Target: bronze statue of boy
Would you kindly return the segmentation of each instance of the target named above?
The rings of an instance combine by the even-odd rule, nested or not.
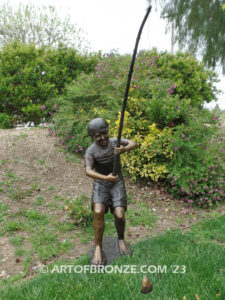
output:
[[[121,254],[128,254],[129,250],[124,240],[125,224],[125,212],[127,209],[127,201],[126,192],[120,165],[118,169],[118,175],[113,176],[112,171],[113,171],[114,155],[123,153],[131,150],[136,147],[136,142],[126,139],[121,139],[121,147],[116,147],[116,138],[109,138],[109,132],[108,134],[109,127],[108,123],[102,118],[96,118],[89,122],[88,127],[88,134],[94,139],[94,143],[86,150],[85,157],[85,161],[86,175],[94,179],[93,189],[91,202],[94,215],[95,250],[92,258],[91,263],[97,265],[101,265],[106,263],[102,251],[102,241],[104,229],[104,214],[110,209],[114,216],[115,220],[115,225],[118,237],[118,246]]]

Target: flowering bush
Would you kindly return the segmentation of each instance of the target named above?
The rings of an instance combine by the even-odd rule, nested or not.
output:
[[[190,99],[180,99],[178,95],[172,95],[177,86],[175,85],[170,86],[167,81],[159,79],[153,80],[149,84],[149,88],[151,88],[151,99],[145,98],[137,98],[136,87],[135,85],[132,85],[130,95],[134,95],[135,99],[139,99],[136,103],[140,101],[140,99],[144,99],[141,103],[142,107],[140,109],[144,112],[145,118],[153,123],[157,124],[158,127],[162,129],[167,126],[172,127],[178,124],[185,122],[186,117],[190,104]]]
[[[201,107],[204,102],[210,102],[216,99],[216,95],[217,91],[213,83],[217,81],[217,76],[215,72],[205,69],[204,64],[199,62],[192,56],[188,53],[178,53],[175,55],[164,52],[159,53],[155,50],[151,51],[142,51],[136,62],[136,69],[133,78],[133,82],[138,88],[136,89],[137,95],[140,95],[146,98],[152,98],[152,93],[151,84],[152,80],[159,79],[166,82],[170,85],[167,90],[170,95],[178,95],[180,99],[189,99],[192,107]]]
[[[188,54],[181,54],[173,55],[166,53],[158,53],[154,50],[140,53],[137,58],[132,78],[122,137],[133,139],[138,143],[138,147],[130,153],[121,156],[121,162],[133,179],[142,178],[154,181],[164,181],[169,187],[170,192],[175,196],[183,198],[184,202],[193,203],[202,206],[210,205],[218,201],[222,201],[224,197],[220,192],[224,189],[223,182],[223,163],[218,168],[218,149],[212,149],[217,138],[217,118],[202,108],[204,102],[209,102],[216,98],[216,90],[213,84],[216,80],[216,74],[203,68],[205,67]],[[93,74],[81,74],[73,84],[68,86],[66,92],[60,101],[62,104],[54,118],[54,128],[64,142],[68,150],[79,153],[81,148],[85,150],[91,142],[87,134],[87,124],[92,118],[103,117],[110,123],[111,136],[117,136],[119,117],[130,61],[130,55],[121,56],[115,53],[111,53],[102,57],[97,64]],[[206,188],[205,180],[209,181],[208,190]],[[217,173],[209,174],[208,170],[212,170]]]
[[[224,178],[225,174],[225,151],[224,147],[225,137],[224,129],[217,126],[217,117],[207,111],[201,113],[196,116],[196,113],[191,113],[188,126],[184,125],[178,126],[173,133],[173,137],[170,142],[169,148],[174,151],[174,156],[170,163],[168,179],[170,183],[169,188],[170,192],[175,196],[180,197],[188,205],[196,204],[201,207],[206,207],[211,206],[217,202],[223,202],[225,199],[225,182]]]

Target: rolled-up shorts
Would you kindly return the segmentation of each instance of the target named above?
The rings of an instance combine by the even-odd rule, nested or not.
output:
[[[95,180],[93,185],[93,189],[91,201],[91,206],[92,210],[95,203],[101,203],[105,205],[106,209],[105,213],[107,213],[109,208],[110,208],[112,214],[114,208],[119,206],[124,207],[126,211],[127,209],[127,199],[125,185],[123,179],[124,178],[118,178],[116,182],[114,183],[109,182],[105,181]]]

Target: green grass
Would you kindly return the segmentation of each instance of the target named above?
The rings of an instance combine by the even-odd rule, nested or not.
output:
[[[16,237],[12,237],[10,240],[10,242],[13,246],[18,247],[22,246],[24,241],[24,237],[20,236],[14,236]]]
[[[126,217],[128,224],[128,226],[137,226],[139,225],[144,226],[148,226],[152,227],[156,224],[157,218],[157,216],[151,213],[150,214],[149,208],[146,203],[142,202],[140,202],[136,208],[132,208],[130,207],[127,212]]]
[[[31,186],[31,190],[34,191],[38,191],[41,189],[39,188],[37,183],[32,183]]]
[[[79,162],[79,159],[77,155],[67,154],[65,156],[66,162],[72,162],[76,164]]]
[[[21,248],[18,248],[16,249],[14,254],[16,255],[14,256],[20,256],[20,257],[24,255],[26,251],[25,250]]]
[[[45,198],[42,196],[38,196],[35,198],[34,205],[36,206],[40,206],[45,202]]]
[[[64,232],[73,231],[74,229],[74,224],[72,222],[68,222],[68,221],[66,222],[59,222],[55,223],[55,228],[62,232]]]
[[[9,187],[7,191],[8,195],[9,196],[11,200],[16,201],[20,201],[24,199],[25,199],[25,198],[27,194],[27,192],[23,190],[19,187],[14,187],[16,188],[10,187]]]
[[[47,230],[44,227],[43,229],[38,231],[29,238],[29,240],[32,244],[35,251],[39,254],[40,260],[46,260],[59,254],[65,251],[67,251],[73,246],[67,239],[62,242],[59,241],[57,236],[53,231]]]
[[[0,209],[1,213],[3,211],[5,211],[9,209],[9,207],[7,204],[3,204],[0,200]]]
[[[18,177],[15,173],[11,172],[8,172],[4,175],[7,175],[5,176],[13,180],[14,181],[18,180],[19,179],[19,175]]]
[[[47,158],[43,157],[38,160],[39,164],[44,165],[46,161],[46,159]]]
[[[9,207],[6,203],[6,205],[1,202],[0,203],[0,223],[4,221],[6,219],[6,215],[7,217],[9,213],[6,211],[9,210]]]
[[[5,282],[5,287],[1,292],[1,299],[78,299],[109,299],[122,300],[128,299],[137,300],[141,299],[168,300],[183,299],[184,295],[187,300],[191,299],[196,299],[197,294],[201,300],[218,299],[224,299],[225,295],[225,248],[223,244],[218,244],[208,233],[212,228],[217,237],[224,234],[224,227],[220,226],[225,222],[225,215],[199,223],[192,227],[190,231],[184,232],[180,230],[170,230],[159,236],[138,243],[132,247],[133,254],[132,257],[122,257],[118,260],[114,262],[114,265],[126,266],[131,270],[131,265],[136,272],[131,273],[107,273],[103,274],[99,273],[82,272],[78,274],[72,271],[57,273],[50,270],[56,270],[56,266],[48,266],[48,274],[39,274],[36,278],[29,280],[25,280],[19,285],[14,286]],[[153,285],[153,290],[151,294],[145,295],[140,293],[143,275],[147,275]],[[85,265],[89,265],[89,260],[86,256],[69,264]],[[57,268],[60,269],[60,262]]]
[[[29,136],[26,134],[21,134],[15,137],[17,139],[22,139],[20,138],[24,139]]]
[[[24,209],[22,209],[17,213],[20,215],[24,217],[25,217],[25,223],[27,223],[31,226],[38,226],[45,225],[49,223],[49,219],[48,215],[39,213],[39,212],[33,209],[28,210]]]
[[[215,218],[212,218],[205,223],[200,223],[195,225],[191,228],[191,232],[197,235],[203,240],[208,240],[220,243],[225,243],[225,215],[220,216]]]

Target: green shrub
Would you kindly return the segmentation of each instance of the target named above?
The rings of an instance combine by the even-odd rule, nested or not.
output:
[[[54,84],[49,81],[48,71],[51,67],[46,64],[46,52],[44,48],[36,49],[34,45],[29,45],[14,43],[13,44],[4,46],[0,53],[0,91],[1,95],[0,106],[0,111],[23,118],[22,108],[27,106],[31,103],[35,105],[39,105],[45,102],[47,98],[56,94],[56,90]]]
[[[210,102],[216,99],[217,90],[213,84],[217,81],[217,77],[216,73],[206,69],[203,63],[199,62],[189,53],[177,53],[175,55],[164,52],[159,53],[155,50],[151,51],[143,51],[136,62],[136,68],[134,76],[134,83],[138,88],[136,89],[137,95],[140,95],[146,98],[152,98],[152,93],[151,82],[158,78],[162,81],[166,81],[170,86],[168,89],[168,93],[172,94],[173,96],[178,95],[180,99],[189,99],[192,107],[201,107],[204,102]]]
[[[24,115],[23,119],[26,123],[27,122],[31,120],[35,123],[33,124],[36,125],[40,124],[40,123],[43,117],[43,114],[41,109],[41,105],[33,104],[31,101],[27,106],[23,107],[22,107],[21,111],[22,111]]]
[[[179,125],[174,131],[169,147],[174,153],[173,158],[168,166],[169,170],[168,181],[170,181],[169,190],[173,195],[182,199],[188,205],[196,204],[201,207],[208,207],[220,202],[223,202],[225,198],[225,160],[224,149],[225,135],[223,127],[218,128],[217,121],[218,117],[208,111],[198,113],[190,112],[190,116],[188,125]]]
[[[67,151],[80,154],[84,152],[84,151],[90,143],[90,138],[87,133],[87,124],[91,116],[84,112],[86,111],[80,109],[74,112],[74,107],[71,101],[65,100],[66,96],[62,96],[52,100],[52,103],[48,102],[47,104],[46,104],[48,108],[52,106],[56,107],[55,112],[51,114],[53,118],[52,119],[52,123],[48,130],[50,135],[57,136],[59,137],[59,141]],[[52,109],[49,110],[52,112]],[[55,103],[54,106],[52,104]]]
[[[142,107],[146,104],[145,99],[140,100],[133,98],[129,98],[128,106],[128,110],[125,114],[123,132],[123,136],[137,142],[138,146],[132,152],[126,153],[121,156],[121,163],[126,169],[133,179],[141,178],[148,179],[156,182],[160,180],[165,179],[168,172],[168,164],[172,157],[173,151],[168,149],[168,145],[172,135],[172,129],[167,127],[163,129],[157,128],[156,124],[151,122],[143,117]],[[120,113],[119,118],[116,120],[115,125],[111,130],[111,135],[116,136],[119,128]]]
[[[24,121],[28,119],[35,122],[39,121],[41,115],[40,106],[44,105],[47,100],[63,92],[66,84],[71,83],[82,72],[89,72],[93,70],[97,60],[97,55],[81,55],[76,50],[62,46],[57,49],[53,49],[45,47],[38,48],[34,45],[27,45],[16,42],[4,46],[0,52],[0,92],[1,96],[0,103],[0,112],[4,112]]]
[[[178,95],[173,95],[173,93],[167,91],[170,90],[174,92],[176,88],[175,84],[170,87],[167,81],[159,79],[153,80],[149,83],[149,87],[151,90],[151,99],[142,97],[138,99],[136,91],[136,86],[133,84],[130,90],[130,95],[133,96],[128,103],[128,111],[132,113],[132,117],[134,118],[141,113],[141,117],[149,121],[149,122],[157,124],[158,127],[162,129],[167,126],[172,127],[185,122],[187,114],[190,104],[190,99],[180,99]],[[135,99],[135,107],[132,107],[132,98]],[[137,105],[139,111],[137,113]]]
[[[1,129],[5,129],[12,128],[13,127],[14,119],[13,117],[5,113],[0,113],[0,127]]]
[[[141,178],[157,182],[162,180],[166,183],[170,183],[169,190],[175,196],[183,198],[184,202],[195,203],[200,206],[210,205],[225,198],[220,192],[224,189],[224,163],[218,167],[218,149],[213,148],[217,132],[217,120],[211,113],[203,109],[203,103],[211,101],[215,99],[217,91],[213,84],[217,78],[215,73],[205,69],[204,66],[187,53],[174,55],[166,53],[158,53],[154,50],[140,53],[137,58],[132,78],[123,132],[123,137],[137,141],[138,147],[130,153],[121,156],[122,164],[134,179]],[[81,74],[74,83],[68,86],[65,94],[60,99],[62,104],[54,118],[53,134],[59,135],[61,140],[69,151],[79,152],[79,149],[85,150],[90,145],[90,139],[87,135],[87,124],[92,118],[103,117],[109,121],[111,130],[110,136],[117,136],[119,118],[118,113],[120,111],[129,68],[130,56],[126,55],[122,56],[112,53],[101,58],[95,68],[95,73],[89,74]],[[194,187],[190,186],[191,179],[198,185],[198,190],[193,191]],[[210,184],[206,194],[205,181],[206,179]],[[208,174],[209,167],[213,167],[214,174]],[[187,180],[187,173],[191,176]]]

